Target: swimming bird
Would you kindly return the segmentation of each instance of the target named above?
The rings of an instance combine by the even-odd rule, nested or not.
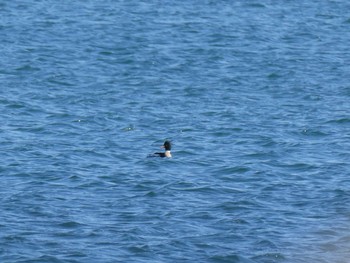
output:
[[[167,140],[167,141],[164,142],[163,146],[160,147],[165,149],[165,152],[157,152],[150,156],[159,157],[165,158],[164,157],[170,158],[172,157],[171,152],[171,142]]]

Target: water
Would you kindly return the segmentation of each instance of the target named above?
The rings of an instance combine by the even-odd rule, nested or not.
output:
[[[350,95],[349,76],[350,4],[342,0],[308,1],[112,1],[43,1],[18,0],[0,2],[0,71],[1,171],[0,262],[187,262],[302,263],[306,262],[347,263],[350,257],[349,162],[350,132],[349,101]],[[148,154],[157,151],[165,139],[173,140],[173,159],[145,158]]]

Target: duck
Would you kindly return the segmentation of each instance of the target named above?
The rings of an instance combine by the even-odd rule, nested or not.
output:
[[[170,158],[172,157],[171,152],[171,142],[167,140],[166,140],[161,148],[164,148],[165,150],[165,152],[157,152],[150,156],[157,157],[165,158]]]

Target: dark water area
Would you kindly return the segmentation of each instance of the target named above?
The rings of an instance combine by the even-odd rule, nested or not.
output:
[[[350,4],[346,1],[208,1],[44,1],[0,1],[0,140],[1,144],[0,167],[0,263],[21,262],[121,262],[306,263],[348,263],[350,256],[349,162],[350,136],[350,51]],[[167,138],[173,143],[172,159],[147,158],[148,154],[156,152]]]

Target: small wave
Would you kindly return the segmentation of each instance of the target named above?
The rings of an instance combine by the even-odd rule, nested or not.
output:
[[[254,257],[252,258],[258,262],[264,262],[268,263],[275,262],[282,262],[286,260],[286,258],[283,254],[278,252],[275,253],[271,252],[267,252],[269,253],[265,253]]]
[[[350,122],[350,118],[344,117],[342,118],[341,118],[333,120],[328,121],[327,124],[349,124]]]
[[[63,228],[69,229],[73,229],[83,226],[79,223],[74,221],[68,221],[66,222],[60,223],[59,226]]]
[[[239,255],[233,254],[229,254],[227,255],[216,255],[209,258],[209,262],[218,263],[258,263],[254,261]]]

